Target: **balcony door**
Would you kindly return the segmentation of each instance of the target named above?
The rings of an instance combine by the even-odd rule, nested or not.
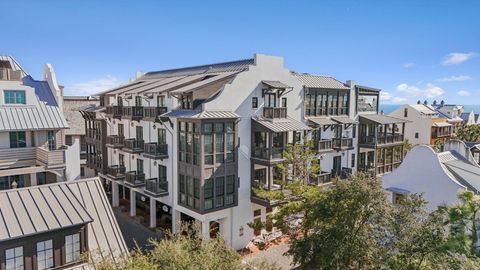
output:
[[[123,105],[123,101],[122,97],[118,96],[120,97],[117,97],[117,106],[122,107]]]
[[[161,128],[159,128],[158,131],[158,140],[157,138],[158,145],[162,145],[166,144],[166,130]]]
[[[142,105],[141,99],[143,99],[139,96],[135,96],[135,106],[137,107],[141,107]]]
[[[337,172],[340,172],[341,170],[342,165],[341,164],[341,156],[335,156],[333,160],[333,170]]]
[[[144,164],[142,159],[137,159],[137,171],[136,169],[137,174],[142,174],[144,171]]]
[[[265,107],[276,107],[276,94],[272,93],[268,93],[267,95],[266,93],[264,97]]]
[[[120,167],[124,167],[125,166],[124,155],[122,154],[120,154],[118,155],[119,159],[119,165]]]
[[[136,140],[143,140],[143,127],[139,126],[137,126],[136,129]]]
[[[122,124],[118,124],[118,136],[120,137],[124,137],[124,125]]]
[[[165,96],[157,96],[157,107],[165,107]]]
[[[49,130],[48,132],[47,130],[47,136],[48,148],[49,150],[53,150],[56,149],[56,139],[55,132],[53,130]]]

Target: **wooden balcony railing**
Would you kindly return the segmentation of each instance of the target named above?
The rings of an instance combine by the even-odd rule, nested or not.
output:
[[[155,158],[153,159],[159,158],[163,158],[168,157],[168,146],[167,144],[149,143],[145,143],[144,146],[144,155],[148,157]]]
[[[285,107],[264,107],[263,110],[263,117],[272,119],[275,118],[286,118],[287,116],[287,108]]]
[[[106,137],[106,144],[108,147],[117,148],[122,148],[124,145],[124,137],[122,136],[114,135],[110,135]]]
[[[332,140],[332,147],[335,149],[345,149],[352,148],[353,146],[353,139],[351,138],[335,138],[333,139]]]
[[[144,119],[147,120],[153,121],[154,120],[159,116],[167,112],[167,107],[144,107]]]
[[[157,180],[157,178],[150,178],[152,179],[147,179],[145,182],[145,192],[150,195],[157,196],[164,196],[168,195],[168,182],[164,179]]]
[[[55,149],[54,150],[42,147],[37,147],[36,156],[37,161],[44,165],[48,168],[53,168],[64,167],[65,165],[65,148],[61,148]]]
[[[129,106],[127,107],[123,107],[123,117],[133,120],[140,120],[143,118],[144,114],[143,114],[144,112],[143,107],[139,106]]]
[[[131,139],[125,139],[124,142],[124,150],[128,152],[135,153],[140,153],[144,151],[144,142],[143,140]]]
[[[315,145],[315,147],[318,152],[324,152],[329,151],[333,149],[332,144],[332,140],[318,140],[320,141],[316,141],[314,145]]]
[[[133,187],[137,187],[145,185],[145,174],[141,172],[134,171],[130,171],[126,173],[125,179],[125,183]]]
[[[5,169],[21,167],[35,166],[36,162],[36,155],[37,147],[26,147],[24,148],[12,148],[0,149],[0,169]]]

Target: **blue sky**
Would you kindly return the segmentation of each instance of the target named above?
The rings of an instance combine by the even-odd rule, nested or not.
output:
[[[382,103],[397,103],[414,102],[419,99],[444,100],[450,103],[480,104],[480,1],[246,1],[42,1],[0,0],[2,9],[1,16],[0,54],[14,55],[29,73],[39,79],[45,63],[52,63],[59,81],[65,88],[66,94],[84,95],[107,89],[126,81],[138,71],[148,71],[248,58],[256,52],[283,56],[287,67],[296,71],[333,76],[343,81],[353,79],[358,83],[382,89]]]

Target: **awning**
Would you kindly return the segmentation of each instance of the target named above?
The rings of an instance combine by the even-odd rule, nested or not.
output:
[[[407,194],[411,192],[409,191],[408,190],[394,187],[393,187],[388,187],[390,188],[386,188],[386,190],[397,194]]]
[[[365,114],[367,115],[363,115],[359,116],[360,120],[364,120],[376,123],[377,124],[383,124],[381,125],[389,124],[393,124],[406,123],[410,122],[410,121],[393,117],[379,114]]]
[[[292,87],[285,84],[279,81],[262,81],[262,83],[269,87],[277,89],[283,89],[292,88]]]
[[[309,121],[316,125],[323,126],[328,126],[335,125],[338,123],[329,118],[325,118],[321,117],[323,118],[308,118]]]
[[[354,120],[347,117],[332,117],[332,120],[340,124],[355,124],[358,123]]]
[[[215,76],[193,83],[177,89],[170,92],[172,95],[186,93],[191,92],[199,88],[201,88],[214,83],[218,82],[218,81],[227,79],[233,76],[239,72],[226,72]]]
[[[453,125],[447,122],[434,122],[433,125],[435,127],[450,127]]]
[[[269,130],[273,132],[280,132],[297,131],[310,130],[311,128],[299,121],[295,120],[291,118],[277,119],[273,119],[273,120],[261,118],[257,119],[252,118],[254,122]]]

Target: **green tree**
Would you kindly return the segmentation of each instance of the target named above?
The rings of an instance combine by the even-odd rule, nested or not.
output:
[[[281,170],[284,175],[288,175],[289,182],[301,182],[308,185],[308,179],[311,177],[316,177],[320,170],[320,166],[313,146],[314,144],[312,140],[308,140],[301,144],[288,144],[283,152],[283,161],[277,165],[277,168]]]
[[[460,203],[449,207],[444,205],[441,209],[446,215],[446,223],[450,228],[450,236],[448,241],[444,247],[449,250],[469,255],[479,256],[478,247],[478,236],[480,225],[478,218],[480,210],[480,196],[476,195],[470,191],[464,191],[459,194]]]
[[[479,142],[480,140],[480,125],[468,125],[462,124],[457,131],[457,138],[460,140],[472,142]]]
[[[228,247],[220,236],[206,241],[202,240],[198,230],[193,226],[182,226],[182,233],[173,234],[167,233],[166,239],[158,241],[151,242],[153,248],[150,250],[142,250],[138,249],[132,252],[129,256],[125,256],[121,262],[114,263],[110,260],[105,259],[98,262],[91,260],[91,264],[98,270],[157,270],[155,269],[175,270],[179,269],[186,270],[221,270],[225,269],[240,270],[253,270],[260,266],[264,269],[271,270],[276,270],[281,268],[273,264],[262,261],[256,263],[248,264],[242,263],[240,254]]]

